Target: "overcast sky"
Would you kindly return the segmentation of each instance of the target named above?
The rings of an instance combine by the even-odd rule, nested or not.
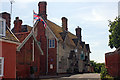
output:
[[[92,53],[90,55],[90,59],[95,61],[98,62],[105,62],[105,53],[111,51],[112,51],[115,49],[111,50],[108,45],[109,39],[109,34],[108,29],[109,31],[108,23],[109,25],[108,20],[112,20],[113,21],[118,14],[118,0],[50,0],[46,0],[47,2],[47,11],[48,19],[57,24],[61,26],[61,17],[65,17],[68,18],[68,30],[74,34],[75,34],[75,29],[78,25],[79,26],[82,28],[82,40],[85,41],[86,44],[90,44],[90,48]],[[15,17],[19,16],[23,21],[23,25],[26,24],[32,26],[33,24],[33,10],[36,12],[38,12],[38,2],[42,0],[14,0],[15,2],[14,4],[13,2],[12,15],[12,19],[11,23],[13,28],[13,22],[15,18]],[[9,0],[0,0],[0,12],[9,12],[10,14],[10,4]]]

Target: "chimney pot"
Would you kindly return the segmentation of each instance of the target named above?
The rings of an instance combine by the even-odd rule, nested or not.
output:
[[[22,20],[19,19],[19,17],[16,17],[16,20],[14,20],[14,33],[16,33],[21,32],[22,28]]]
[[[19,20],[19,17],[16,17],[16,20]]]
[[[62,19],[62,26],[63,30],[68,31],[68,28],[67,23],[68,19],[66,17],[62,17],[61,21]]]
[[[76,30],[76,35],[80,41],[82,41],[81,30],[82,29],[78,26],[75,30]]]
[[[45,19],[47,19],[46,8],[47,2],[45,1],[40,2],[38,3],[39,11],[39,15],[43,17]]]

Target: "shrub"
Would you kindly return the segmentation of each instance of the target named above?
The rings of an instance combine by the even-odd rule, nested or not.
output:
[[[101,67],[101,70],[100,75],[101,79],[104,79],[107,75],[108,74],[107,70],[104,65]]]
[[[107,74],[105,77],[107,79],[114,80],[114,78]]]

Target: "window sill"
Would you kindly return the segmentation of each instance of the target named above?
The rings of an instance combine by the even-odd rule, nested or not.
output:
[[[48,47],[51,48],[56,48],[54,47]]]

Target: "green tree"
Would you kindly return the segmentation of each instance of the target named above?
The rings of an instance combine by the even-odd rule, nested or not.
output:
[[[101,67],[106,65],[103,63],[97,63],[93,61],[90,61],[92,67],[93,65],[94,69],[95,74],[96,73],[100,73],[101,71]]]
[[[109,19],[109,25],[108,26],[110,27],[109,32],[110,32],[109,39],[109,44],[110,48],[114,48],[114,47],[116,48],[120,47],[120,18],[115,17],[117,18],[113,21],[110,21]]]

